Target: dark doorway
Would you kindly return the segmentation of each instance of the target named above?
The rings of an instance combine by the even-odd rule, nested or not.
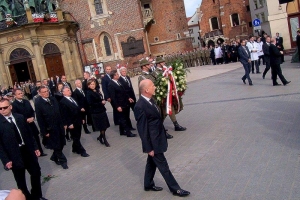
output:
[[[29,70],[28,69],[27,62],[24,62],[20,63],[14,64],[14,66],[16,74],[18,81],[19,82],[23,82],[27,81],[31,79],[30,76]]]

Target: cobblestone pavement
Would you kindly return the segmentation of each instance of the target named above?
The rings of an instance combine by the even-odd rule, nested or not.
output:
[[[285,199],[300,200],[300,167],[299,163],[300,153],[300,110],[299,73],[300,69],[297,64],[287,62],[282,65],[283,73],[287,79],[292,81],[290,85],[286,86],[273,87],[270,78],[270,71],[264,81],[260,74],[251,74],[254,86],[244,85],[241,80],[244,70],[240,67],[235,70],[207,78],[190,82],[184,100],[185,106],[183,111],[176,116],[180,124],[187,127],[187,132],[174,132],[171,121],[167,118],[165,125],[174,138],[169,141],[169,148],[166,154],[171,170],[182,188],[190,191],[191,195],[186,199],[202,199],[213,200],[224,199],[233,200],[237,199],[246,200],[250,199],[261,200],[281,200]],[[87,151],[91,156],[86,159],[72,153],[69,142],[64,150],[68,160],[69,170],[64,170],[49,160],[49,156],[40,158],[40,164],[44,175],[50,174],[58,176],[43,186],[44,196],[52,200],[71,200],[92,199],[127,200],[131,199],[156,200],[178,199],[169,192],[165,183],[158,171],[155,177],[156,185],[161,186],[165,189],[160,192],[143,192],[143,177],[146,160],[146,155],[142,153],[140,139],[123,137],[119,136],[117,127],[113,126],[107,131],[108,139],[112,147],[107,148],[97,143],[96,139],[98,132],[90,135],[83,134],[82,142]],[[0,189],[8,189],[16,187],[12,174],[0,169]],[[112,113],[108,112],[110,119],[112,119]],[[217,69],[222,66],[213,66]],[[50,154],[49,149],[45,152]]]

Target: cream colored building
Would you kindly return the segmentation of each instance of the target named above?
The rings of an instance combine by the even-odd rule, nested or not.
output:
[[[68,15],[63,15],[62,11],[58,8],[55,13],[58,20],[57,22],[48,22],[42,23],[33,21],[33,16],[29,8],[26,11],[26,15],[23,16],[26,22],[27,23],[13,27],[3,28],[0,33],[0,82],[1,86],[12,86],[16,82],[26,81],[30,79],[32,81],[41,80],[53,76],[66,74],[69,81],[74,80],[78,77],[82,77],[82,73],[83,71],[76,41],[76,32],[78,29],[78,24],[68,19]]]
[[[261,31],[265,32],[269,35],[273,37],[276,36],[277,31],[283,39],[283,44],[285,49],[289,49],[291,48],[291,44],[290,29],[288,23],[287,4],[282,4],[280,5],[278,0],[251,0],[249,1],[250,5],[250,8],[252,21],[257,18],[260,19],[261,23]],[[253,30],[254,35],[258,35],[258,33],[254,31]]]

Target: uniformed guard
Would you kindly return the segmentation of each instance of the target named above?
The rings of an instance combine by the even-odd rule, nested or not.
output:
[[[206,64],[209,65],[211,64],[210,55],[210,51],[206,46],[205,48],[205,56]]]
[[[179,125],[178,123],[175,115],[179,113],[178,112],[176,108],[179,106],[177,104],[176,106],[176,101],[173,101],[173,104],[171,106],[172,111],[172,115],[169,115],[170,118],[174,125],[175,132],[176,131],[185,131],[186,129],[186,128]],[[161,57],[157,57],[156,60],[156,67],[157,73],[163,73],[163,66],[165,66],[165,60]],[[162,118],[164,121],[167,116],[166,107],[166,106],[166,105],[164,104],[160,105],[160,106]],[[180,107],[182,111],[183,106],[181,96],[180,98]]]
[[[199,48],[196,52],[198,65],[201,66],[203,65],[203,62],[201,56],[201,51]]]

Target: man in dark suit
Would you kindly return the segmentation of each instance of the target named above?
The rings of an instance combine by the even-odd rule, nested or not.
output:
[[[280,37],[279,33],[276,33],[276,46],[278,49],[278,50],[283,52],[284,48],[283,43],[283,39],[284,38]],[[284,61],[284,54],[281,54],[280,58],[281,56],[281,65]]]
[[[36,81],[35,86],[36,87],[32,90],[31,95],[32,93],[32,98],[34,98],[38,93],[38,88],[42,85],[41,81]]]
[[[297,46],[298,50],[297,48],[298,54],[298,62],[300,62],[300,30],[297,31],[296,42]]]
[[[50,77],[49,83],[49,87],[52,95],[53,97],[56,91],[57,84],[53,77]]]
[[[110,74],[111,79],[112,79],[108,85],[108,88],[111,100],[111,105],[112,103],[113,108],[117,110],[117,117],[119,120],[119,127],[120,135],[127,135],[127,137],[134,137],[137,135],[132,133],[131,132],[130,122],[129,113],[130,109],[129,104],[134,102],[132,98],[130,98],[123,87],[119,82],[118,79],[119,79],[119,75],[116,70],[112,70]]]
[[[252,86],[252,81],[250,77],[251,63],[251,55],[249,50],[247,46],[246,45],[246,40],[243,39],[241,42],[241,46],[238,48],[239,60],[243,65],[245,71],[245,75],[242,78],[244,84],[246,84],[245,80],[248,79],[249,85]]]
[[[82,119],[84,121],[82,125],[86,134],[90,134],[91,132],[88,130],[87,125],[86,119],[88,108],[87,102],[86,95],[82,89],[82,83],[78,78],[75,82],[76,89],[73,91],[72,96],[78,104],[79,108],[80,106]]]
[[[283,54],[283,52],[279,50],[277,46],[274,45],[276,45],[276,41],[273,37],[271,40],[271,44],[269,49],[270,55],[270,63],[272,71],[272,74],[273,86],[277,86],[282,85],[277,83],[277,74],[281,81],[282,81],[283,85],[286,85],[290,83],[290,81],[287,81],[283,75],[282,72],[280,65],[281,63],[281,57]]]
[[[57,165],[61,165],[64,169],[68,169],[67,163],[67,159],[62,151],[65,144],[66,145],[64,128],[59,108],[59,105],[57,101],[54,97],[49,97],[49,91],[46,87],[42,86],[39,89],[39,93],[40,97],[37,98],[35,102],[36,116],[40,129],[41,134],[48,139],[47,144],[49,148],[54,150],[50,160],[54,161]]]
[[[123,87],[130,98],[133,99],[133,102],[129,104],[129,105],[133,112],[136,101],[136,98],[135,93],[133,88],[132,83],[129,76],[127,76],[127,71],[126,67],[121,67],[120,70],[121,77],[120,75],[119,80],[120,83]],[[132,126],[131,120],[130,123],[131,130],[135,130]],[[130,112],[128,112],[129,116],[127,117],[130,117]]]
[[[23,115],[27,122],[35,139],[38,146],[38,148],[41,154],[40,156],[45,156],[48,155],[44,153],[42,148],[39,136],[39,131],[34,121],[35,117],[35,114],[33,109],[29,101],[25,99],[23,99],[24,95],[23,91],[20,89],[15,89],[13,92],[15,100],[12,104],[12,111],[13,113],[17,113]]]
[[[165,130],[162,121],[161,115],[158,108],[155,103],[152,97],[155,93],[156,88],[151,80],[145,79],[140,82],[139,87],[140,92],[141,96],[137,102],[134,111],[135,118],[137,122],[137,127],[142,143],[143,152],[148,154],[147,162],[145,171],[144,182],[144,189],[147,191],[161,191],[163,188],[155,186],[153,179],[155,174],[156,168],[158,168],[166,182],[171,192],[175,195],[183,197],[187,196],[191,193],[182,189],[181,189],[171,172],[164,154],[167,150],[168,145]]]
[[[41,183],[40,179],[41,175],[41,170],[38,161],[38,156],[40,156],[40,152],[37,146],[30,129],[25,119],[22,115],[16,113],[12,114],[12,108],[11,103],[7,100],[4,99],[0,101],[0,122],[1,126],[0,133],[0,158],[6,170],[12,170],[15,179],[18,187],[23,193],[26,197],[26,199],[38,200],[39,199],[46,200],[42,196]],[[30,175],[31,183],[31,193],[29,193],[26,182],[25,173],[26,169]]]
[[[112,70],[110,66],[106,66],[105,69],[105,73],[106,73],[101,80],[102,91],[103,91],[105,101],[106,101],[110,102],[113,108],[113,117],[114,123],[115,125],[119,125],[118,112],[113,106],[111,102],[111,99],[109,91],[108,86],[111,81],[111,77],[110,76],[111,70]]]
[[[270,67],[270,50],[269,52],[270,46],[270,38],[268,35],[265,39],[265,44],[264,42],[262,47],[264,55],[264,60],[266,64],[266,67],[263,73],[263,79],[265,79],[265,76],[268,71],[269,71]]]
[[[72,93],[69,87],[65,86],[62,90],[64,96],[59,103],[61,111],[64,127],[70,130],[70,133],[73,140],[72,148],[72,152],[75,153],[79,154],[83,157],[89,157],[89,156],[86,152],[80,141],[81,135],[81,127],[82,123],[84,120],[82,118],[81,109],[78,104],[71,96]]]
[[[61,81],[64,86],[68,86],[69,87],[71,91],[73,91],[70,83],[66,81],[68,80],[67,79],[65,75],[62,75],[61,77]]]

